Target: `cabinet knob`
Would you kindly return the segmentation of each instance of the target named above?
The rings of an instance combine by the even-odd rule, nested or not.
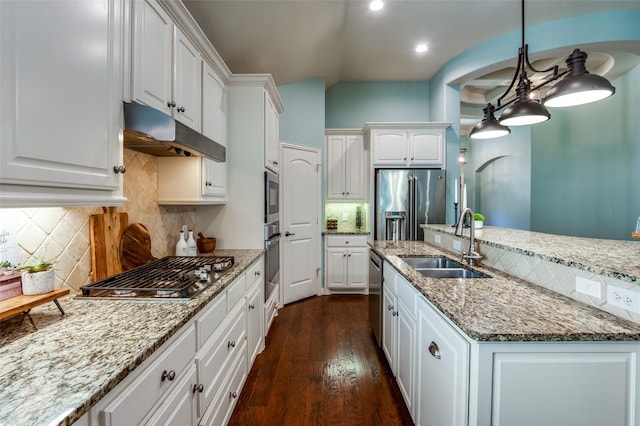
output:
[[[237,393],[235,392],[230,392],[229,394],[229,398],[235,398],[233,399],[237,398]]]
[[[182,107],[178,107],[177,110],[179,112],[184,113],[186,110],[184,106],[180,106]]]
[[[388,305],[387,309],[390,310],[394,309],[393,308],[393,305]]]
[[[211,181],[205,181],[205,186],[210,186],[212,185]]]
[[[122,165],[118,166],[114,166],[113,169],[114,173],[118,174],[120,173],[124,173],[126,172],[126,168]]]
[[[441,359],[441,353],[438,346],[435,342],[432,341],[430,344],[428,349],[430,353],[433,357],[437,359]]]
[[[255,271],[254,275],[256,276],[260,276],[261,274],[261,272],[259,271]]]
[[[169,101],[168,103],[167,101],[167,106],[171,108],[175,107],[176,105],[175,101]]]
[[[348,255],[345,253],[343,253],[343,257],[346,257]]]
[[[253,304],[251,304],[247,307],[249,307],[249,309],[255,309],[255,305]]]
[[[166,379],[169,381],[173,381],[175,378],[175,374],[176,374],[174,370],[170,370],[168,373],[166,370],[163,370],[161,377],[161,381],[163,381]]]
[[[279,164],[278,161],[273,161],[273,164],[277,166]]]
[[[349,257],[351,257],[351,254],[346,255]]]
[[[393,311],[392,316],[397,316],[399,315],[399,311]]]
[[[404,159],[406,162],[407,158],[408,157],[403,157],[403,161]]]
[[[414,159],[414,157],[411,157],[411,161],[415,160]]]
[[[199,385],[195,384],[193,386],[193,393],[196,393],[196,391],[200,393],[202,393],[204,389],[203,383]]]
[[[228,348],[234,348],[236,344],[236,342],[234,341],[228,341]]]

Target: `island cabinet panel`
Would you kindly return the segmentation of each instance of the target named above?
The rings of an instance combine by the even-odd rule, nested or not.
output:
[[[122,17],[123,2],[112,0],[93,2],[0,1],[0,23],[2,43],[2,60],[0,64],[0,181],[0,203],[4,207],[121,204],[125,201],[119,192],[122,175],[113,168],[122,166],[122,145],[119,139],[122,85],[121,57]]]
[[[151,425],[180,426],[193,426],[197,425],[197,393],[193,390],[197,381],[195,365],[190,365],[187,371],[171,393],[167,398],[160,406],[158,410],[146,424]]]

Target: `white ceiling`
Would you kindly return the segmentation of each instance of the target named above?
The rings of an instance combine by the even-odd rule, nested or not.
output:
[[[277,86],[324,76],[327,88],[339,81],[396,81],[429,80],[449,60],[482,42],[521,29],[521,0],[386,0],[384,8],[378,12],[369,11],[365,0],[182,0],[233,73],[271,73]],[[527,0],[525,7],[527,27],[568,17],[613,10],[640,10],[640,0]],[[482,105],[509,83],[514,69],[505,68],[463,83],[463,105]],[[607,53],[589,52],[588,69],[598,68],[610,59]],[[429,52],[416,54],[413,47],[419,42],[428,43]],[[622,62],[624,72],[637,63],[637,58],[625,57]],[[517,54],[513,51],[514,65]],[[562,52],[565,57],[571,52]]]

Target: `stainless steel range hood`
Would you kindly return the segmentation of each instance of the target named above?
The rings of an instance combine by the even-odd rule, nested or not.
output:
[[[203,156],[219,162],[226,162],[226,148],[222,145],[197,132],[166,114],[151,107],[141,104],[124,102],[124,114],[125,128],[123,129],[124,147],[133,150],[156,156]]]

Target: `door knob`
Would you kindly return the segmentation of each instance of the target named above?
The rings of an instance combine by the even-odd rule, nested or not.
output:
[[[296,235],[295,233],[291,233],[288,231],[286,231],[285,234],[285,236],[291,236]]]

